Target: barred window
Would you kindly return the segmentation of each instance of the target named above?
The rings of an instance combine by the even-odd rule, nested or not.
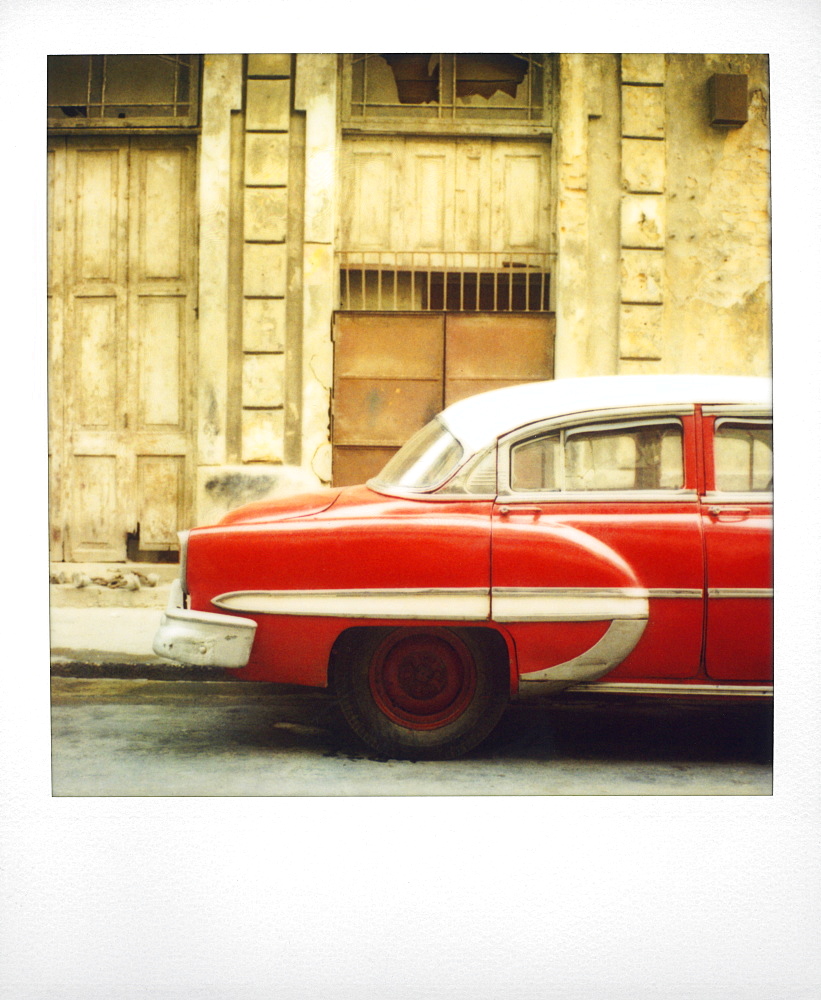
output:
[[[548,55],[508,53],[482,54],[396,53],[392,54],[355,54],[349,57],[347,116],[350,125],[391,121],[398,128],[404,120],[417,126],[426,120],[430,131],[484,122],[510,126],[550,125],[552,114],[552,61]]]
[[[193,126],[197,122],[198,57],[191,55],[62,55],[48,56],[48,126],[66,128]]]

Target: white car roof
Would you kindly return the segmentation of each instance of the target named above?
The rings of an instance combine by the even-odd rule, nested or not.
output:
[[[470,453],[499,436],[536,421],[594,410],[660,405],[678,406],[692,404],[737,404],[770,405],[772,386],[769,378],[705,375],[619,375],[560,379],[501,388],[466,398],[445,409],[439,418]]]

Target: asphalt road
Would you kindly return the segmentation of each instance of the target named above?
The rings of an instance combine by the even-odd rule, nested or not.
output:
[[[564,696],[560,702],[512,705],[491,738],[465,758],[446,762],[413,762],[381,759],[370,752],[347,731],[326,694],[238,682],[86,679],[57,677],[52,679],[52,787],[56,796],[294,796],[475,795],[770,795],[772,790],[772,714],[766,705],[687,705]]]

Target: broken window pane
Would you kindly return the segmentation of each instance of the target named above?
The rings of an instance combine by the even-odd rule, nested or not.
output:
[[[477,54],[396,53],[392,54],[357,54],[351,57],[351,98],[350,115],[355,118],[436,118],[443,122],[474,118],[486,118],[512,122],[543,121],[545,114],[546,56],[539,54]]]

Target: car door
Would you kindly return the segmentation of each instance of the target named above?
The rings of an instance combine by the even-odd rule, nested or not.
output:
[[[508,628],[515,644],[521,680],[592,680],[607,673],[607,681],[679,682],[699,673],[702,650],[704,570],[698,493],[694,406],[662,411],[652,409],[585,414],[576,418],[531,425],[501,439],[499,453],[499,493],[492,512],[491,616]]]
[[[706,555],[707,592],[705,668],[709,677],[719,681],[766,682],[773,680],[772,477],[772,414],[738,407],[704,407],[703,419],[706,489],[701,499]]]

